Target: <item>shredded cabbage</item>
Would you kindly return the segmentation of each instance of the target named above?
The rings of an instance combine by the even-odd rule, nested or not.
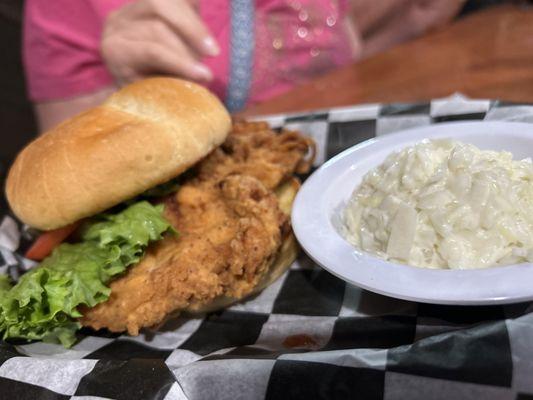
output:
[[[346,239],[357,247],[386,259],[419,267],[464,269],[533,262],[533,165],[530,159],[515,161],[510,152],[483,151],[472,145],[448,140],[426,140],[391,155],[377,168],[366,174],[360,186],[356,188],[343,213]]]

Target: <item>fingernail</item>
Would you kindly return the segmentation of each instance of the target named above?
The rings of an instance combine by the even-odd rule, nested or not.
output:
[[[213,75],[210,69],[204,65],[202,64],[195,64],[194,69],[199,78],[205,80],[210,81],[213,79]]]
[[[209,38],[204,39],[203,42],[204,47],[208,55],[212,56],[216,56],[220,53],[220,49],[216,42],[212,37],[207,37]]]

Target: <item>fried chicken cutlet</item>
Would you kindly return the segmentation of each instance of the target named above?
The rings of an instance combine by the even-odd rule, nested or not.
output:
[[[129,334],[136,335],[140,328],[152,326],[162,322],[168,314],[181,310],[193,310],[222,295],[237,298],[250,294],[265,274],[280,248],[283,238],[290,230],[289,216],[281,211],[274,189],[296,172],[302,173],[308,170],[314,156],[313,142],[294,132],[287,131],[277,134],[261,123],[237,123],[225,143],[197,165],[195,175],[184,182],[178,191],[164,200],[165,216],[179,233],[177,237],[169,236],[148,249],[146,256],[123,276],[111,282],[111,299],[83,312],[82,324],[97,329],[104,328],[118,332],[127,330]]]

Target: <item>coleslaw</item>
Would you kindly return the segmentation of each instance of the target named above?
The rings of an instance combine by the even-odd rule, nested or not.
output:
[[[420,267],[464,269],[533,262],[533,165],[530,159],[513,160],[512,153],[482,150],[473,145],[449,140],[426,140],[390,155],[380,166],[366,174],[361,184],[356,188],[342,213],[345,237],[354,246],[388,260]]]

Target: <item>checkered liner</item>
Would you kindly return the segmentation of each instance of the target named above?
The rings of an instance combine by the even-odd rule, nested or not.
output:
[[[533,399],[533,304],[525,303],[505,306],[465,307],[427,305],[393,299],[368,292],[350,285],[319,268],[303,255],[286,274],[255,298],[224,311],[196,319],[175,319],[156,331],[146,330],[137,338],[82,330],[83,339],[71,349],[41,343],[19,344],[0,342],[0,399],[58,399],[81,398],[146,399],[304,399],[317,398],[408,399]],[[319,145],[317,165],[344,149],[364,140],[404,128],[456,120],[505,120],[533,122],[533,106],[481,100],[470,100],[456,94],[451,98],[418,104],[364,105],[296,115],[271,116],[267,119],[276,127],[285,126],[311,135]],[[0,225],[0,271],[7,271],[15,276],[31,265],[15,252],[24,250],[31,236],[11,216],[5,216]]]

